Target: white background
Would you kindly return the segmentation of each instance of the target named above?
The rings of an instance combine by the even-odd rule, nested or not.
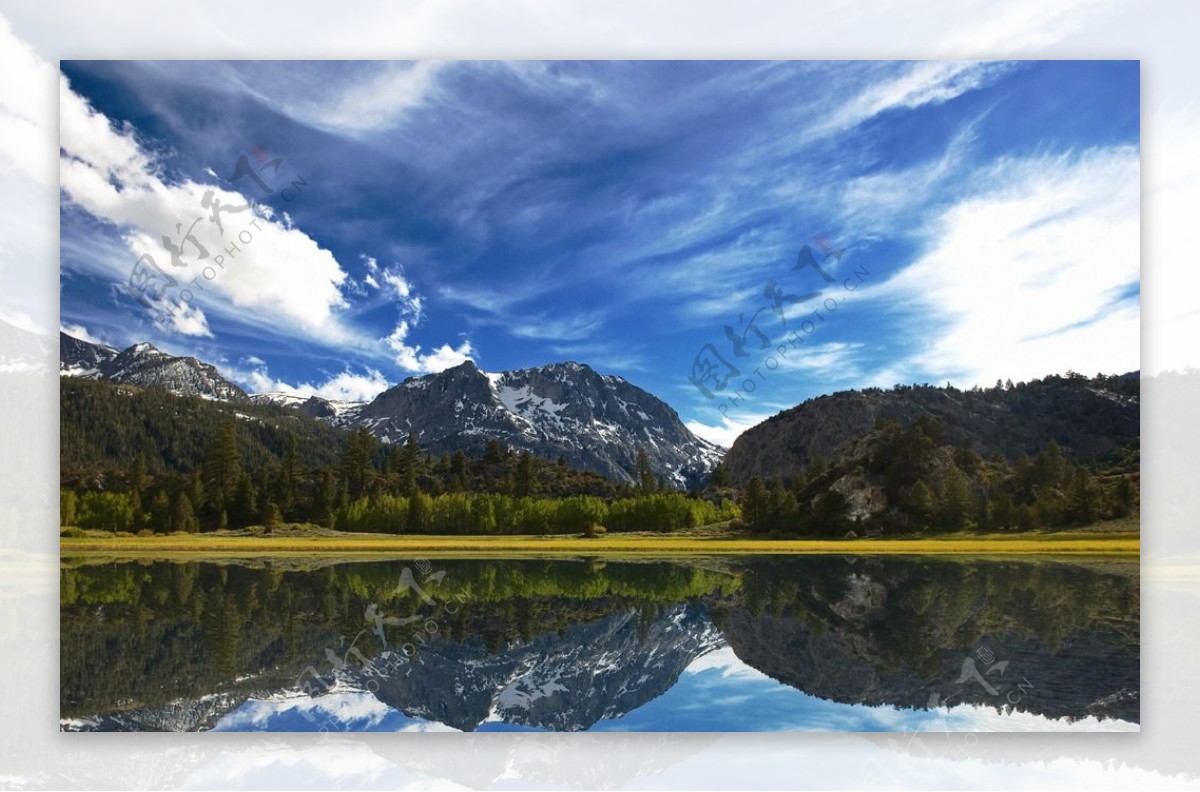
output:
[[[1156,402],[1149,389],[1143,403],[1143,727],[1140,735],[924,735],[919,743],[901,735],[217,735],[66,735],[58,733],[57,377],[50,373],[31,387],[0,373],[0,658],[0,788],[317,788],[344,786],[375,788],[919,788],[1200,787],[1195,718],[1200,699],[1195,657],[1200,644],[1200,534],[1191,487],[1177,485],[1200,472],[1195,410]],[[56,334],[58,322],[57,60],[61,59],[228,58],[1118,58],[1141,60],[1143,97],[1143,373],[1200,366],[1196,255],[1200,233],[1200,116],[1196,89],[1200,66],[1200,2],[930,1],[883,5],[861,2],[494,2],[290,3],[50,2],[2,0],[0,4],[0,289],[10,302],[19,299],[26,324]]]

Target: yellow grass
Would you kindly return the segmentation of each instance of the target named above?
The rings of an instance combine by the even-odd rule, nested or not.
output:
[[[1043,555],[1137,555],[1140,545],[1137,532],[1084,532],[1071,533],[959,535],[913,538],[768,540],[719,536],[636,534],[620,534],[589,538],[577,536],[443,536],[316,533],[279,536],[241,536],[213,534],[123,537],[91,536],[60,539],[62,555],[101,554],[126,554],[144,556],[187,554],[196,556],[290,554],[470,555],[546,556],[563,555],[676,555],[683,554],[728,555],[736,554],[935,555],[951,554],[974,555],[1038,554]]]

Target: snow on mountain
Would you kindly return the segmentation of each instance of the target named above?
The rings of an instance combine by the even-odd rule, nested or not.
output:
[[[385,442],[403,442],[412,431],[424,447],[436,453],[459,450],[478,454],[491,438],[550,460],[562,455],[571,466],[594,470],[619,481],[631,481],[638,450],[645,449],[654,471],[679,487],[701,481],[724,454],[721,448],[693,435],[666,403],[618,376],[600,374],[584,364],[569,362],[498,373],[484,373],[470,361],[440,373],[409,379],[383,393],[360,410],[351,424],[365,426]]]
[[[324,420],[336,426],[345,427],[351,425],[365,403],[354,401],[325,399],[314,395],[308,396],[276,392],[250,395],[251,402],[258,404],[273,404],[286,407],[291,407],[311,417]]]
[[[181,357],[170,355],[145,342],[135,344],[119,352],[114,348],[81,340],[60,332],[60,375],[103,379],[146,387],[163,389],[177,394],[238,403],[245,403],[249,399],[242,389],[222,377],[213,366],[192,357]]]
[[[230,691],[158,705],[59,720],[61,731],[138,731],[253,730],[289,722],[310,729],[322,726],[338,731],[370,729],[396,712],[428,722],[424,729],[473,731],[486,722],[502,722],[558,731],[581,731],[600,721],[618,718],[665,693],[695,661],[726,645],[705,606],[689,603],[674,605],[651,617],[634,609],[625,609],[524,640],[513,640],[492,651],[478,636],[456,641],[439,635],[422,644],[419,654],[411,659],[399,651],[385,651],[366,665],[348,662],[311,685],[315,697],[295,688]]]
[[[148,343],[139,343],[121,351],[64,334],[60,334],[61,375],[98,378],[230,402],[280,405],[343,428],[365,427],[386,443],[404,442],[412,431],[426,450],[437,453],[459,450],[480,455],[490,439],[553,461],[561,456],[573,467],[595,471],[618,481],[632,482],[638,450],[646,450],[653,472],[679,488],[701,483],[724,454],[721,448],[692,434],[669,405],[620,377],[600,374],[584,364],[568,362],[497,373],[483,373],[471,361],[439,373],[411,378],[378,395],[370,404],[277,392],[249,395],[221,376],[214,367],[195,358],[171,356]]]

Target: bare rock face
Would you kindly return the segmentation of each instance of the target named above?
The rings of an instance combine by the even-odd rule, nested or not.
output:
[[[403,442],[412,431],[423,447],[436,453],[459,450],[479,454],[491,439],[550,460],[562,457],[573,467],[593,470],[619,481],[631,481],[638,450],[644,448],[655,472],[679,487],[701,483],[721,457],[722,449],[693,435],[666,403],[618,376],[600,374],[588,366],[572,362],[498,373],[484,373],[470,361],[441,373],[411,378],[383,393],[356,413],[351,424],[365,427],[386,442]]]
[[[60,375],[112,380],[116,382],[166,390],[182,396],[194,396],[235,403],[246,402],[250,399],[241,388],[222,377],[213,366],[192,357],[180,357],[167,354],[148,343],[139,343],[119,352],[114,348],[84,341],[60,332]]]
[[[482,373],[471,360],[440,373],[407,379],[367,403],[331,400],[285,393],[265,393],[249,396],[208,364],[194,358],[171,356],[144,342],[121,351],[60,334],[61,375],[98,378],[234,403],[277,404],[341,428],[365,427],[384,442],[403,443],[412,431],[426,450],[436,454],[459,450],[480,455],[491,439],[551,461],[562,455],[570,466],[594,471],[618,481],[632,482],[638,450],[645,450],[654,472],[678,488],[702,485],[723,455],[723,449],[693,435],[668,404],[617,376],[600,374],[585,364],[569,362],[501,373]]]

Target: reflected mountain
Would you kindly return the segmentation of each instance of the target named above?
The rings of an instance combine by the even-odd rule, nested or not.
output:
[[[787,708],[846,707],[901,713],[992,711],[997,729],[1017,714],[1057,723],[1139,722],[1138,563],[825,558],[722,558],[644,562],[588,560],[437,560],[424,571],[403,562],[307,563],[284,560],[225,563],[122,562],[98,564],[63,562],[61,729],[191,731],[218,728],[316,729],[318,714],[331,728],[586,729],[700,730],[719,727],[730,701],[749,699],[736,728],[865,728],[858,726],[815,726],[788,716]],[[368,712],[366,722],[339,716],[321,701]]]

